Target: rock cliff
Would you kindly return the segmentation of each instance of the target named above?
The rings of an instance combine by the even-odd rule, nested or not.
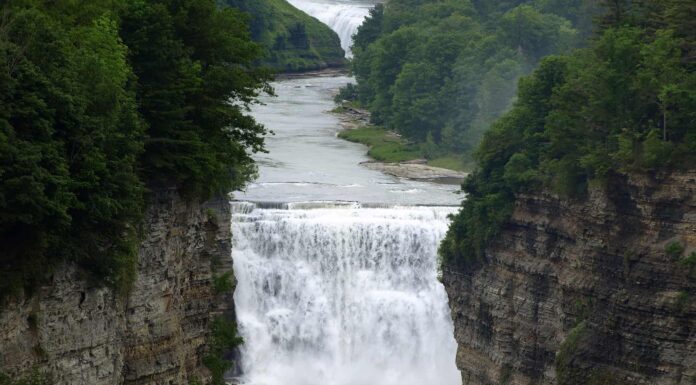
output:
[[[512,217],[496,239],[487,249],[485,261],[465,268],[443,268],[443,280],[449,297],[458,345],[457,363],[465,385],[592,384],[631,385],[696,384],[696,198],[696,172],[655,177],[643,176],[622,177],[601,188],[593,188],[584,200],[566,200],[548,193],[518,196]]]
[[[214,277],[232,271],[231,261],[230,214],[228,202],[222,199],[202,204],[183,201],[173,190],[154,193],[145,217],[137,278],[129,293],[120,293],[108,288],[92,286],[73,266],[66,266],[53,274],[49,283],[38,289],[34,296],[14,301],[0,313],[0,371],[13,375],[37,369],[48,374],[53,384],[70,385],[159,384],[186,384],[195,379],[204,381],[210,376],[200,361],[205,353],[211,318],[220,315],[234,318],[231,294],[215,294]]]

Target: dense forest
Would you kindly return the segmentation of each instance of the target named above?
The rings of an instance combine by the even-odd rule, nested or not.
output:
[[[216,193],[227,192],[244,184],[256,172],[250,154],[263,149],[265,129],[245,113],[260,92],[270,92],[268,73],[252,66],[260,57],[263,48],[251,40],[244,14],[231,8],[219,8],[213,0],[85,1],[9,0],[0,7],[0,225],[0,292],[4,293],[32,287],[58,263],[72,260],[97,281],[126,289],[134,276],[140,222],[149,190],[176,187],[190,199],[204,199]]]
[[[249,14],[252,38],[263,46],[268,52],[260,63],[279,71],[288,72],[306,71],[345,65],[345,53],[341,47],[338,35],[327,26],[296,8],[285,0],[219,0],[219,3],[237,8]]]
[[[440,249],[446,265],[461,267],[483,258],[486,246],[511,214],[516,194],[543,189],[568,198],[582,199],[590,188],[602,188],[609,178],[618,178],[622,174],[640,172],[656,176],[671,169],[692,168],[696,163],[696,21],[696,3],[684,0],[622,1],[603,1],[602,15],[597,20],[598,31],[587,46],[568,55],[546,57],[532,75],[521,79],[516,101],[512,109],[493,124],[476,152],[477,169],[463,184],[467,197]]]
[[[339,99],[354,100],[372,113],[373,123],[397,132],[414,143],[422,143],[423,155],[429,158],[458,153],[461,161],[468,163],[483,133],[493,121],[510,108],[515,96],[517,80],[534,69],[542,57],[555,53],[563,53],[581,45],[592,31],[591,20],[596,8],[592,0],[467,1],[455,0],[432,1],[414,0],[392,0],[376,7],[354,37],[354,59],[352,67],[358,86],[350,85],[339,94]]]

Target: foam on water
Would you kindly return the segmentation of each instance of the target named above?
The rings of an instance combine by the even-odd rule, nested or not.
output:
[[[355,204],[297,204],[280,208],[259,208],[258,204],[235,202],[233,206],[234,266],[238,284],[234,295],[240,331],[245,340],[242,350],[242,383],[257,385],[461,385],[461,378],[455,366],[456,345],[445,291],[437,277],[437,248],[447,229],[447,215],[457,210],[452,207],[411,207],[365,208]]]

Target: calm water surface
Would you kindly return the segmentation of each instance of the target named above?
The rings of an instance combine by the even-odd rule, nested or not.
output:
[[[338,117],[328,112],[335,107],[331,97],[339,87],[351,81],[350,77],[334,75],[282,80],[274,84],[277,97],[263,97],[264,105],[255,106],[252,113],[255,118],[276,134],[267,138],[268,154],[259,154],[255,157],[259,165],[259,178],[247,187],[246,191],[234,193],[234,199],[259,202],[349,201],[353,202],[406,205],[457,205],[460,201],[459,186],[438,184],[397,178],[363,167],[360,163],[368,160],[366,147],[337,138],[337,132],[341,129]]]

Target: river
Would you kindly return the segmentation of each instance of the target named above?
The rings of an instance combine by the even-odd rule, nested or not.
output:
[[[461,199],[457,186],[401,179],[362,167],[360,163],[368,160],[365,147],[338,139],[339,119],[327,111],[333,109],[332,94],[351,79],[341,74],[318,74],[275,82],[276,96],[263,98],[264,105],[253,107],[252,115],[276,134],[267,138],[268,153],[256,155],[260,177],[243,191],[233,194],[233,259],[238,285],[234,295],[240,333],[245,341],[241,348],[241,383],[251,385],[461,385],[461,378],[455,366],[456,347],[446,294],[438,278],[437,248],[447,229],[449,216]],[[369,10],[370,2],[337,0],[290,0],[294,5],[320,19],[336,30],[347,48],[351,36]]]

